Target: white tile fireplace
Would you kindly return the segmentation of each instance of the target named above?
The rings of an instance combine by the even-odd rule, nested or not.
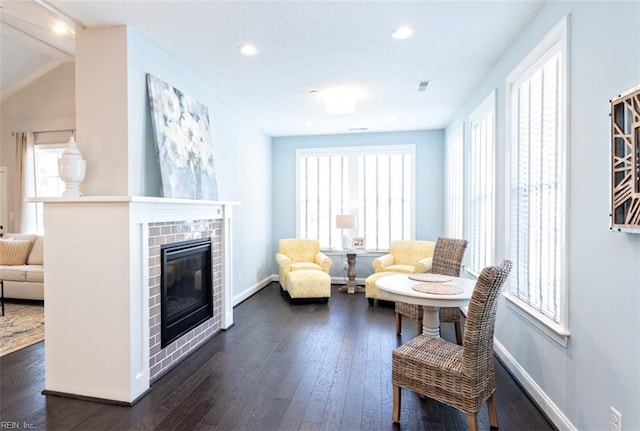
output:
[[[231,230],[233,202],[225,202],[126,196],[58,198],[44,199],[45,241],[45,394],[50,394],[86,398],[127,405],[132,404],[148,391],[151,383],[218,332],[233,325],[231,265],[232,247]],[[213,316],[164,346],[160,346],[160,247],[165,244],[206,237],[212,238]]]

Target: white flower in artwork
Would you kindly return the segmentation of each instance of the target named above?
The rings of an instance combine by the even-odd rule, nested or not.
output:
[[[180,144],[183,139],[183,134],[178,127],[173,127],[175,128],[166,129],[164,134],[162,135],[161,142],[163,142],[161,152],[171,159],[176,168],[186,169],[189,157],[188,152],[184,145]]]
[[[180,99],[173,89],[167,85],[162,89],[161,102],[159,109],[166,127],[173,127],[179,120],[182,114]]]

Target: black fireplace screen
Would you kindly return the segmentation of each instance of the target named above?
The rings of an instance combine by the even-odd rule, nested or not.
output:
[[[161,246],[161,344],[163,348],[176,339],[201,323],[213,317],[211,249],[212,242],[210,238],[206,238],[169,244]]]

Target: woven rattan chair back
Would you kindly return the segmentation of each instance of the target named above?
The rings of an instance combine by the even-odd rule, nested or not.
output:
[[[436,242],[432,263],[431,273],[459,277],[462,266],[462,259],[468,243],[467,240],[439,237]],[[401,318],[401,314],[417,321],[417,330],[418,334],[422,334],[422,320],[423,312],[421,306],[399,302],[396,302],[395,308],[396,314],[396,332],[399,336],[402,327]],[[462,337],[460,313],[459,308],[455,307],[444,307],[440,309],[440,321],[454,323],[455,327],[456,339],[460,345],[462,342]]]
[[[468,243],[467,240],[461,239],[454,239],[441,237],[437,239],[432,262],[432,273],[458,277],[460,274],[462,266],[462,260]]]
[[[462,364],[465,374],[473,379],[483,380],[490,373],[493,377],[493,343],[496,312],[501,290],[511,270],[512,262],[505,259],[499,266],[486,268],[480,274],[470,302],[465,322],[463,343],[464,349]]]
[[[464,328],[462,368],[463,366],[463,373],[478,385],[475,389],[480,392],[490,392],[484,396],[479,397],[485,399],[494,391],[495,381],[491,385],[481,384],[489,375],[494,380],[494,372],[493,343],[496,312],[501,290],[510,272],[512,265],[511,261],[505,260],[499,266],[486,268],[480,274],[470,302]]]
[[[432,267],[432,272],[438,274],[460,277],[462,265],[462,260],[468,243],[467,240],[439,237],[435,245]],[[440,322],[453,323],[458,344],[462,344],[461,313],[459,307],[444,307],[440,309]]]

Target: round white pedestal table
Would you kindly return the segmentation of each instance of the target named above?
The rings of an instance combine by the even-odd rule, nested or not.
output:
[[[421,284],[427,284],[423,281],[418,281],[410,279],[408,274],[401,274],[383,277],[376,281],[376,286],[394,300],[412,304],[421,305],[423,308],[423,333],[430,336],[439,337],[440,333],[439,311],[440,307],[460,307],[467,306],[471,298],[476,282],[475,280],[458,277],[450,277],[451,281],[441,284],[457,286],[462,288],[462,292],[457,294],[431,294],[419,292],[413,289],[413,286]]]

